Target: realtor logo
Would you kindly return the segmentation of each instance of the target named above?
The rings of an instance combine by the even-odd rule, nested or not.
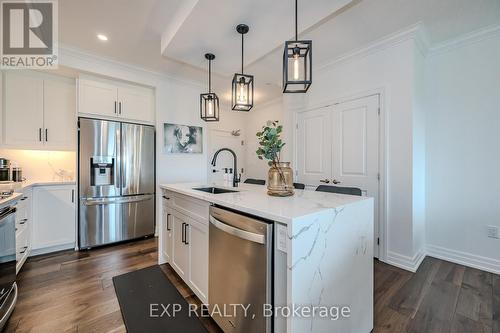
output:
[[[9,1],[1,1],[1,12],[0,17],[2,18],[1,31],[1,59],[0,68],[4,69],[35,68],[57,68],[58,59],[57,34],[57,0],[33,0],[29,1],[17,0],[11,0]]]

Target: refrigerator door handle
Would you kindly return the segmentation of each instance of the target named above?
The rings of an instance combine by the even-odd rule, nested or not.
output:
[[[84,205],[89,206],[99,205],[114,204],[133,203],[145,201],[153,199],[153,195],[141,195],[139,196],[128,197],[110,198],[98,198],[82,199]]]

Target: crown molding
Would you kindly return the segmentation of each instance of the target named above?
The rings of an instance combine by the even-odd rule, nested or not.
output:
[[[347,53],[318,65],[317,70],[322,70],[328,67],[337,65],[345,62],[364,57],[395,46],[409,40],[414,40],[420,52],[424,55],[426,55],[429,48],[429,42],[426,31],[422,22],[419,22],[402,30],[386,36],[379,39],[353,51]]]
[[[457,48],[459,48],[470,44],[479,42],[487,39],[494,38],[500,36],[500,24],[496,24],[479,29],[462,35],[457,37],[432,46],[429,50],[429,55],[432,56],[448,52]]]
[[[173,80],[181,83],[198,87],[203,87],[206,83],[199,81],[191,80],[161,72],[130,64],[118,61],[114,59],[98,55],[76,48],[59,43],[59,57],[64,60],[64,57],[70,57],[90,63],[99,63],[112,66],[127,72],[134,72],[140,75],[151,76],[152,81]],[[94,74],[104,75],[95,71]],[[64,66],[68,66],[64,63],[60,64]]]

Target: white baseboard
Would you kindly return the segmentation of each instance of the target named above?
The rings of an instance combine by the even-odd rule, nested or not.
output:
[[[75,243],[69,243],[67,244],[54,246],[46,247],[47,248],[34,249],[31,251],[29,256],[36,256],[38,255],[50,253],[64,250],[75,249]]]
[[[493,273],[500,274],[500,260],[495,259],[476,255],[464,252],[453,250],[446,248],[434,245],[426,244],[426,252],[429,256],[470,267]]]
[[[396,267],[413,272],[416,272],[421,263],[427,254],[423,250],[419,250],[413,257],[402,255],[388,250],[387,256],[385,262]]]

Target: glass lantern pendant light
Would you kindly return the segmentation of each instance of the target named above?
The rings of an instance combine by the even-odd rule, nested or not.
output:
[[[306,93],[312,82],[312,40],[298,40],[297,7],[297,0],[295,0],[295,41],[286,41],[285,43],[283,59],[283,93]]]
[[[219,121],[219,99],[217,95],[211,91],[211,60],[215,59],[215,55],[210,53],[206,53],[205,57],[208,61],[208,93],[200,94],[200,113],[201,119],[208,122],[215,121]]]
[[[254,87],[254,77],[251,75],[244,74],[244,35],[249,31],[249,27],[244,24],[240,24],[236,27],[236,31],[241,34],[241,73],[235,73],[233,77],[232,84],[232,110],[239,111],[249,111],[253,107]]]

